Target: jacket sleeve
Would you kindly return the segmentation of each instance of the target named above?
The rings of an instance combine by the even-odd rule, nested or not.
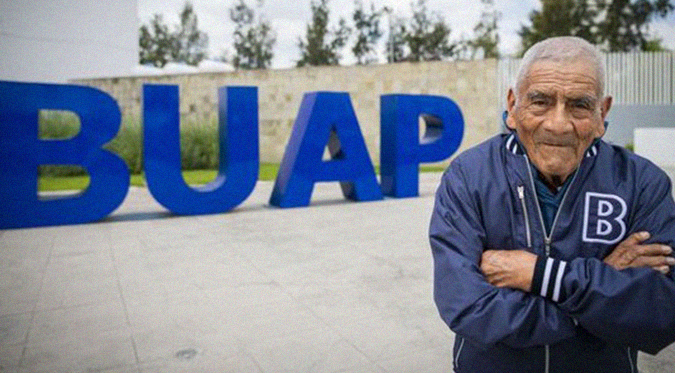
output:
[[[488,283],[479,267],[486,236],[475,201],[468,191],[460,163],[456,158],[445,173],[438,189],[430,226],[430,240],[434,262],[434,298],[442,319],[456,333],[475,342],[486,344],[502,343],[512,347],[520,348],[554,343],[575,335],[575,325],[572,319],[561,311],[557,305],[548,299],[520,291],[496,287]]]
[[[577,320],[582,327],[596,336],[609,342],[625,345],[653,354],[666,347],[675,340],[675,277],[672,268],[668,276],[649,268],[631,268],[618,271],[596,258],[578,258],[567,262],[539,257],[533,280],[532,292],[557,302],[562,309]],[[675,248],[675,203],[672,198],[670,182],[665,174],[659,170],[640,191],[629,232],[647,231],[651,233],[650,243],[665,244]]]

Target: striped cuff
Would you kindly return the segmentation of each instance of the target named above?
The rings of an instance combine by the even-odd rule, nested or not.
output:
[[[535,267],[532,283],[532,287],[531,292],[552,300],[552,301],[557,302],[563,301],[565,298],[564,290],[562,286],[562,280],[564,276],[569,269],[567,266],[567,262],[549,257],[538,257]]]

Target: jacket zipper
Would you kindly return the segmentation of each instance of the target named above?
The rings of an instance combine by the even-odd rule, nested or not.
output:
[[[456,355],[454,361],[455,359],[455,369],[459,369],[459,359],[463,349],[465,341],[465,339],[460,337],[461,339],[459,347]]]
[[[631,373],[635,373],[635,370],[633,360],[631,354],[631,349],[629,346],[627,349],[628,359],[631,369]]]
[[[527,169],[527,173],[528,173],[532,190],[535,195],[535,201],[544,237],[545,249],[545,253],[546,257],[550,257],[551,243],[551,238],[555,228],[562,206],[563,206],[570,189],[577,176],[579,167],[577,169],[574,173],[573,177],[563,196],[551,226],[550,232],[546,233],[546,229],[538,199],[536,196],[536,187],[534,182],[534,178],[532,174],[530,162],[526,154],[522,156],[526,159]],[[545,344],[545,373],[549,373],[550,369],[550,346]],[[524,198],[524,189],[521,185],[518,189],[520,195],[522,190],[521,201],[525,207]],[[529,230],[529,222],[526,226],[528,233],[528,245],[530,245]]]
[[[551,230],[547,235],[545,225],[538,200],[538,198],[535,198],[535,202],[537,207],[538,214],[544,236],[545,250],[546,257],[550,257],[551,241],[552,233],[553,233],[559,216],[561,208],[564,204],[567,196],[578,174],[578,166],[576,172],[575,170],[573,177],[564,194],[562,198],[557,212],[554,218],[553,222],[551,226]],[[532,190],[536,193],[536,189],[533,176],[530,168],[530,164],[529,160],[525,154],[524,156],[528,168],[527,172],[528,172]]]
[[[531,235],[530,227],[529,216],[526,204],[524,191],[524,187],[525,186],[521,185],[517,187],[518,194],[524,214],[525,226],[526,230],[527,248],[530,249],[532,248]]]
[[[529,215],[525,199],[524,187],[525,186],[521,185],[517,187],[518,194],[521,204],[523,210],[525,223],[527,243],[527,248],[532,249],[531,233],[530,226]],[[550,349],[549,345],[545,345],[545,368],[544,373],[549,373],[550,355]],[[547,249],[546,257],[549,255],[549,249]],[[535,201],[537,200],[535,197]],[[538,201],[537,206],[538,208]],[[529,168],[529,162],[528,165]]]

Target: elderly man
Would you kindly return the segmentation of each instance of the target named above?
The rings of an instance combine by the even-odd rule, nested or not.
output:
[[[509,90],[507,125],[511,133],[497,136],[456,157],[445,173],[438,190],[430,227],[430,239],[435,266],[434,297],[443,321],[455,332],[454,365],[455,372],[637,372],[637,350],[654,354],[675,340],[675,287],[671,246],[675,245],[675,206],[666,174],[651,163],[623,149],[601,141],[612,98],[603,96],[604,69],[601,57],[593,46],[579,38],[565,37],[545,40],[532,47],[524,56],[514,89]]]

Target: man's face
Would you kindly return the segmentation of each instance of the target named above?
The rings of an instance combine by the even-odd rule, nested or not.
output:
[[[518,135],[526,150],[531,161],[550,183],[557,186],[562,184],[574,171],[580,163],[586,150],[594,140],[604,134],[604,120],[611,105],[611,97],[599,98],[597,74],[592,64],[585,61],[562,62],[540,61],[532,65],[517,92],[509,91],[508,98],[508,127],[517,131]]]

